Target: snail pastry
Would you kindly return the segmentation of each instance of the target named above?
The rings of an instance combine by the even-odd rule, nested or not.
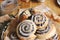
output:
[[[44,14],[40,13],[37,13],[33,15],[32,16],[31,20],[37,25],[37,28],[41,28],[41,29],[45,28],[48,24],[49,20]]]
[[[56,30],[54,25],[52,24],[50,25],[48,25],[44,30],[38,29],[37,28],[36,34],[37,38],[41,40],[41,39],[48,40],[58,40],[58,38],[56,34]]]
[[[34,40],[36,36],[34,34],[36,30],[36,26],[33,21],[29,20],[25,20],[23,21],[18,25],[17,30],[17,34],[20,40]]]
[[[21,22],[22,21],[26,19],[30,16],[31,16],[30,11],[28,10],[24,10],[26,11],[19,12],[18,18]]]

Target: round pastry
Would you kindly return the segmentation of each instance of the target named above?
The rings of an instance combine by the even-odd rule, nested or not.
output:
[[[41,40],[41,39],[50,40],[58,40],[58,38],[56,34],[56,30],[54,25],[53,24],[49,24],[44,30],[38,29],[37,28],[36,34],[37,38]]]
[[[45,28],[48,24],[49,20],[44,14],[40,13],[35,13],[37,14],[32,15],[31,19],[37,26],[37,28],[41,28],[41,29]]]
[[[20,22],[28,18],[28,17],[32,15],[31,15],[29,10],[24,10],[25,11],[19,12],[18,18],[19,18]],[[21,10],[20,10],[21,11]]]
[[[34,34],[36,30],[36,26],[33,21],[29,20],[25,20],[21,22],[17,27],[17,34],[20,39],[21,40],[34,40],[36,36]]]

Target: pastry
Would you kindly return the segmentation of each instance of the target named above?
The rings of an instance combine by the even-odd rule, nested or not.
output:
[[[42,39],[47,40],[58,40],[58,36],[57,35],[55,26],[52,24],[50,24],[46,27],[48,28],[43,29],[45,30],[37,29],[36,34],[37,38],[41,40],[41,39],[44,40]]]
[[[17,27],[17,34],[20,40],[34,40],[36,36],[34,34],[36,31],[36,26],[33,21],[29,20],[25,20],[21,22]]]
[[[37,26],[37,28],[41,28],[41,29],[45,28],[48,24],[49,20],[43,13],[37,13],[33,15],[32,15],[31,19]]]
[[[18,18],[20,21],[20,22],[26,19],[30,16],[31,16],[30,11],[29,10],[25,10],[21,12],[19,12]]]

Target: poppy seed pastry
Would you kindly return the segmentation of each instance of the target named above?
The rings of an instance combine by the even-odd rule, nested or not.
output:
[[[40,39],[51,40],[58,40],[58,35],[57,35],[55,26],[52,24],[50,24],[46,27],[48,28],[43,29],[45,30],[37,29],[36,34],[37,38]]]
[[[49,21],[49,19],[42,13],[37,13],[33,15],[32,15],[31,19],[37,26],[37,28],[43,29],[44,28],[48,25]]]
[[[55,28],[54,24],[52,24],[50,19],[42,12],[39,10],[35,10],[33,9],[34,12],[32,16],[30,17],[33,22],[37,25],[37,29],[35,35],[36,33],[37,38],[36,36],[37,39],[34,40],[58,40],[58,36],[56,32],[56,28]]]
[[[21,22],[17,27],[17,34],[20,40],[34,40],[36,36],[34,34],[36,31],[36,26],[33,21],[29,20],[25,20]]]

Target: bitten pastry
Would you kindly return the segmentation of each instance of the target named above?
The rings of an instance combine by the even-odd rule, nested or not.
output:
[[[31,16],[30,11],[29,10],[25,10],[21,12],[19,12],[18,18],[20,21],[20,22],[26,19],[30,16]]]
[[[34,34],[36,31],[36,26],[33,21],[29,20],[25,20],[21,22],[17,27],[17,34],[20,40],[34,40],[36,36]]]

